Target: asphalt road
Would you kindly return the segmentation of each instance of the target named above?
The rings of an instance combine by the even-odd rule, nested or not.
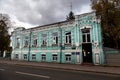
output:
[[[24,66],[16,65],[0,64],[0,80],[120,80],[120,75],[105,74],[99,73],[86,72],[78,71],[64,70],[48,68],[38,67]]]

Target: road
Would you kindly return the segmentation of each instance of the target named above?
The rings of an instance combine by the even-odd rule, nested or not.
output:
[[[101,73],[84,72],[80,71],[76,71],[66,70],[58,69],[48,68],[38,67],[24,66],[8,64],[1,64],[0,62],[0,80],[120,80],[120,75],[105,74]]]

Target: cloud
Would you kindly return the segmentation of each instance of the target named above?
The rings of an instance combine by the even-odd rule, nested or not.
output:
[[[23,0],[25,1],[21,0],[0,0],[1,1],[0,4],[0,13],[6,13],[10,15],[12,19],[16,21],[16,24],[20,24],[22,26],[27,28],[32,27],[29,25],[40,25],[52,23],[65,20],[67,14],[68,15],[70,11],[70,5],[72,1],[73,8],[74,9],[72,9],[75,14],[78,14],[91,11],[90,6],[90,0]],[[24,23],[28,25],[23,25]]]

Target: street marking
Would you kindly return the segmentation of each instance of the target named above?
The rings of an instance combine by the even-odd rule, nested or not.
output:
[[[39,77],[48,78],[49,79],[51,77],[42,75],[35,74],[27,73],[17,71],[14,73],[20,74],[32,76]]]
[[[5,69],[0,69],[0,71],[5,71]]]

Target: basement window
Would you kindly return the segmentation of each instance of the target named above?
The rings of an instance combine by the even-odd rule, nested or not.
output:
[[[66,62],[70,62],[71,60],[71,55],[70,54],[66,54],[65,56],[66,60]]]
[[[57,54],[53,54],[52,57],[53,57],[53,61],[57,61]]]
[[[42,61],[46,61],[46,55],[44,54],[42,54]]]
[[[36,54],[32,54],[32,60],[36,60]]]
[[[24,60],[28,59],[27,58],[27,54],[24,54]]]

